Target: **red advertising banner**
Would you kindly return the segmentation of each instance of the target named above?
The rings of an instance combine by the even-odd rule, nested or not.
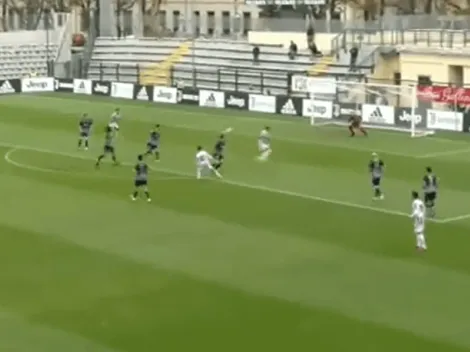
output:
[[[459,88],[443,86],[418,86],[417,91],[418,99],[421,101],[434,102],[451,104],[466,105],[470,105],[470,88]]]

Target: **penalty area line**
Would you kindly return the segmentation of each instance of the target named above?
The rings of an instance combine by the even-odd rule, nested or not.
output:
[[[229,185],[266,192],[280,194],[293,197],[309,200],[351,208],[364,210],[379,213],[409,218],[410,214],[400,211],[387,209],[349,202],[311,195],[268,187],[259,185],[255,185],[237,181],[225,179],[206,179],[211,181],[224,183]],[[52,150],[37,148],[29,146],[17,145],[1,142],[0,141],[0,146],[7,147],[18,150],[28,150],[43,153],[88,160],[93,160],[93,159],[86,157],[69,153],[65,153]],[[195,179],[195,175],[189,174],[188,172],[184,172],[162,168],[151,168],[155,171],[176,176],[186,180]],[[450,222],[448,219],[429,219],[429,221],[437,223]],[[134,165],[129,163],[123,163],[120,165]]]
[[[91,161],[95,159],[79,156],[75,156],[71,154],[60,153],[52,152],[54,151],[37,150],[33,148],[16,147],[9,150],[4,154],[4,159],[7,163],[12,165],[18,168],[45,173],[62,174],[73,175],[73,176],[93,178],[97,177],[101,178],[123,180],[128,180],[128,177],[119,177],[110,175],[106,175],[95,173],[73,172],[73,171],[45,168],[31,165],[23,163],[13,160],[12,155],[16,152],[23,150],[27,150],[34,151],[40,153],[44,153],[64,156],[84,160],[89,160]],[[187,176],[177,175],[173,175],[165,177],[153,177],[154,180],[161,181],[185,180],[190,178]],[[121,163],[121,165],[128,166],[134,166],[130,163]],[[159,170],[154,168],[150,167],[153,171],[159,172]],[[160,172],[164,173],[168,174],[168,172]]]
[[[442,156],[446,156],[462,154],[470,152],[470,148],[468,147],[466,148],[458,149],[440,152],[431,153],[418,156],[415,158],[422,159],[433,158]]]
[[[470,213],[466,214],[465,214],[458,216],[453,217],[445,218],[439,221],[441,223],[445,224],[453,222],[461,221],[463,220],[470,219]]]

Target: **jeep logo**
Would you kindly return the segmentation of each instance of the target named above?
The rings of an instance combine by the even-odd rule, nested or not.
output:
[[[229,97],[227,100],[227,105],[230,106],[236,106],[240,108],[243,108],[245,105],[245,100],[242,98],[238,98],[233,96],[229,96]]]
[[[157,97],[162,98],[166,98],[164,99],[170,100],[174,97],[173,96],[172,92],[168,91],[159,90],[157,93]]]
[[[96,86],[94,88],[94,92],[105,94],[108,94],[109,90],[109,88],[105,85],[96,84]]]
[[[399,116],[399,121],[406,122],[410,122],[413,120],[415,124],[420,124],[423,120],[422,116],[418,114],[411,115],[411,114],[406,111],[404,111],[403,110],[402,115]]]

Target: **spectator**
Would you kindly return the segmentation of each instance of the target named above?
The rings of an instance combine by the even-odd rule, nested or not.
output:
[[[291,60],[294,60],[296,57],[298,52],[298,48],[296,44],[292,41],[291,42],[289,48],[289,50],[288,55]]]
[[[350,50],[350,71],[354,71],[356,65],[358,54],[359,48],[358,50],[357,46],[353,46]]]
[[[312,54],[312,56],[316,57],[320,57],[322,56],[322,52],[318,50],[318,49],[314,41],[312,41],[309,46],[309,48]]]
[[[256,64],[260,63],[259,62],[259,60],[260,50],[258,46],[254,46],[253,51],[252,49],[253,57],[253,62]]]
[[[314,39],[315,34],[314,29],[312,25],[313,24],[310,24],[307,29],[306,36],[307,34],[307,43],[311,43],[314,42],[315,37]]]

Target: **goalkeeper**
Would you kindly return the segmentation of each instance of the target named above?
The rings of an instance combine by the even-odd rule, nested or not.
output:
[[[368,136],[368,134],[364,127],[362,125],[362,120],[361,116],[357,115],[351,115],[351,117],[349,119],[349,125],[348,127],[350,132],[350,136],[353,137],[356,135],[355,130],[359,130],[364,136]]]

